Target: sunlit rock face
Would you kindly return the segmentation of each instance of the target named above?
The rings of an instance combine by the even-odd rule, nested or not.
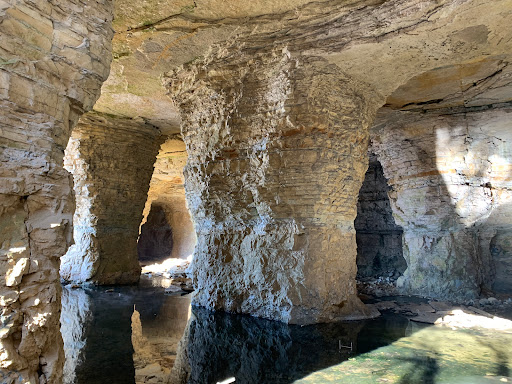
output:
[[[355,231],[353,227],[357,198],[367,165],[368,126],[373,118],[378,102],[364,86],[347,77],[334,66],[321,59],[298,60],[285,49],[264,53],[252,62],[231,63],[230,68],[211,63],[207,72],[199,65],[179,74],[174,84],[183,113],[183,134],[189,156],[185,170],[187,198],[195,220],[198,239],[194,262],[196,292],[193,303],[212,308],[245,313],[292,323],[305,323],[361,318],[376,315],[358,300],[355,287],[356,259]],[[189,81],[190,72],[195,75],[195,81]]]
[[[293,14],[271,15],[256,26],[248,22],[238,29],[235,43],[218,44],[204,56],[187,63],[182,70],[171,71],[166,79],[170,94],[181,111],[182,131],[189,157],[185,172],[188,203],[195,221],[198,238],[194,265],[197,290],[194,303],[211,308],[244,313],[290,322],[305,323],[368,316],[355,295],[356,251],[354,225],[357,197],[367,166],[367,126],[372,123],[375,112],[405,82],[431,70],[447,67],[456,68],[448,79],[468,78],[454,93],[451,106],[469,102],[473,105],[505,97],[508,71],[498,65],[497,83],[485,82],[489,69],[508,58],[510,35],[505,20],[511,4],[505,1],[492,4],[477,0],[468,2],[367,2],[357,9],[351,4],[308,4]],[[432,283],[432,288],[440,294],[456,297],[473,295],[470,290],[460,296],[458,289],[464,285],[455,279],[447,290]],[[435,257],[422,257],[429,269],[436,268]],[[407,95],[404,104],[430,103]],[[380,159],[388,179],[394,179],[394,171],[387,172],[385,161]],[[412,290],[420,295],[437,295],[426,289]],[[480,92],[474,94],[467,90],[475,82]],[[195,17],[189,15],[184,23],[193,22]]]
[[[74,236],[75,244],[69,248],[61,263],[61,276],[67,281],[89,281],[100,284],[124,284],[138,281],[140,273],[137,255],[137,241],[139,227],[156,156],[160,143],[160,131],[153,126],[143,122],[91,113],[82,118],[73,131],[71,139],[66,150],[65,166],[73,175],[77,206],[74,218]]]
[[[398,284],[403,292],[432,297],[466,299],[488,293],[493,289],[510,291],[510,239],[512,218],[511,171],[512,148],[511,123],[512,109],[507,104],[500,107],[435,109],[422,112],[382,111],[371,135],[373,146],[391,186],[389,195],[395,220],[404,230],[403,248],[408,267]]]
[[[167,258],[180,258],[185,259],[193,254],[196,241],[196,236],[191,216],[187,206],[184,183],[183,169],[186,163],[187,156],[185,144],[179,137],[172,136],[163,143],[158,154],[150,184],[141,227],[141,232],[138,244],[139,261],[161,261]],[[153,220],[160,220],[162,224],[153,223]],[[168,227],[169,231],[165,232],[163,227]]]
[[[70,176],[62,167],[64,150],[73,126],[83,112],[91,109],[99,95],[101,83],[108,75],[111,58],[112,20],[112,2],[102,0],[91,2],[64,0],[57,3],[42,1],[1,1],[0,6],[0,163],[0,298],[2,330],[0,336],[0,375],[2,383],[57,383],[61,382],[63,360],[62,341],[59,331],[59,313],[60,309],[59,260],[71,242],[72,213],[74,208]]]

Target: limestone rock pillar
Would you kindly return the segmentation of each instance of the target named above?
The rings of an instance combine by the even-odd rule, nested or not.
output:
[[[57,3],[45,1],[11,1],[0,1],[0,306],[0,383],[60,383],[62,378],[63,355],[59,324],[60,303],[59,260],[71,242],[72,215],[74,207],[70,175],[63,168],[64,150],[72,128],[82,113],[91,109],[99,95],[102,82],[107,78],[111,61],[112,17],[112,2],[105,0],[90,2],[63,0]]]
[[[160,143],[160,131],[151,125],[129,119],[115,118],[95,113],[90,113],[84,116],[73,131],[71,139],[66,150],[65,167],[73,174],[77,205],[74,217],[74,243],[62,259],[61,276],[67,281],[89,281],[99,284],[127,284],[137,282],[140,276],[140,269],[137,253],[137,237],[154,164]]]
[[[196,293],[192,303],[206,307],[301,324],[368,317],[376,315],[358,300],[355,283],[356,267],[356,245],[354,223],[358,194],[367,167],[368,125],[372,122],[378,101],[368,89],[347,77],[334,66],[317,59],[297,61],[285,50],[255,58],[248,63],[197,66],[194,78],[186,71],[177,74],[172,83],[172,91],[181,107],[183,122],[182,131],[189,155],[185,171],[187,199],[196,224],[198,240],[194,262]]]

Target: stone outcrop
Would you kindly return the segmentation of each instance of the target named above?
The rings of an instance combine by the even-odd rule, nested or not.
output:
[[[64,152],[72,128],[82,113],[92,108],[100,92],[100,86],[109,73],[112,30],[112,2],[103,0],[91,2],[64,0],[58,2],[9,0],[0,2],[0,164],[0,306],[2,327],[0,337],[0,382],[5,383],[61,383],[63,359],[62,341],[59,331],[60,304],[59,259],[65,252],[72,239],[71,233],[74,204],[72,196],[70,175],[64,170],[62,164]]]
[[[185,144],[179,137],[172,136],[162,144],[154,166],[154,172],[151,180],[142,223],[138,246],[139,260],[144,261],[161,261],[167,258],[180,258],[185,259],[193,254],[196,241],[196,236],[191,216],[187,206],[185,194],[183,170],[186,163],[187,156]],[[162,232],[163,226],[152,224],[152,215],[161,215],[160,219],[172,232],[170,240],[165,238],[168,234]]]
[[[386,103],[394,109],[412,109],[435,104],[439,107],[474,106],[510,100],[508,66],[511,36],[505,20],[512,6],[507,0],[491,4],[477,0],[457,3],[451,1],[363,2],[356,9],[332,3],[308,4],[294,14],[269,15],[255,28],[248,21],[238,32],[236,43],[219,44],[206,55],[168,74],[166,80],[170,95],[181,110],[182,130],[189,157],[185,171],[187,198],[195,221],[198,238],[194,263],[197,292],[193,303],[207,307],[302,323],[368,316],[356,298],[354,285],[356,248],[353,223],[358,192],[367,166],[367,127],[372,123],[375,112]],[[409,268],[400,282],[405,291],[425,296],[462,298],[478,295],[484,278],[475,272],[466,273],[459,262],[440,286],[435,281],[411,287],[414,258],[409,259],[409,250],[403,250]],[[485,251],[468,269],[480,270],[493,268]],[[421,259],[426,270],[436,270],[439,260],[427,258],[428,247]],[[395,204],[391,201],[397,224],[404,227],[404,242],[419,250],[402,222],[396,218]],[[466,231],[460,242],[476,244],[472,254],[479,253],[473,234]],[[379,149],[377,153],[388,179],[394,179],[393,171],[387,171]],[[416,82],[416,93],[395,90]]]
[[[359,301],[355,287],[356,251],[354,223],[358,193],[367,167],[368,127],[380,102],[363,85],[347,77],[335,67],[320,59],[300,60],[292,57],[286,49],[265,53],[252,62],[231,62],[231,66],[196,66],[195,81],[190,81],[188,72],[178,73],[174,91],[183,112],[183,135],[188,151],[188,161],[185,170],[187,197],[196,225],[198,240],[193,263],[196,289],[193,303],[210,308],[250,314],[293,323],[305,323],[362,318],[376,315]]]
[[[382,111],[376,125],[372,129],[372,147],[381,162],[391,189],[389,194],[395,220],[404,230],[403,249],[408,268],[398,282],[403,292],[422,296],[465,300],[492,291],[493,285],[510,288],[510,277],[506,272],[510,265],[510,235],[512,219],[511,202],[511,162],[512,145],[510,116],[512,111],[509,105],[501,108],[472,108],[432,109],[421,113],[410,111]]]
[[[75,244],[69,248],[61,263],[61,276],[67,281],[88,281],[100,284],[123,284],[137,282],[141,273],[137,255],[137,242],[139,227],[156,156],[160,143],[160,131],[153,126],[140,121],[107,116],[91,112],[82,118],[73,131],[71,139],[66,150],[65,166],[73,175],[77,206],[74,217],[74,236]]]

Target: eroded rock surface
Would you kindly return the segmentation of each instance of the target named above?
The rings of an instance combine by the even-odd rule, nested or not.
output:
[[[207,69],[196,66],[195,83],[183,81],[188,72],[182,73],[178,99],[183,111],[183,134],[189,156],[185,172],[188,203],[196,222],[198,240],[194,261],[197,292],[193,303],[212,308],[246,313],[287,322],[304,323],[375,316],[375,312],[366,309],[356,296],[355,279],[356,244],[353,223],[356,213],[357,196],[366,170],[368,127],[379,103],[370,92],[363,93],[364,85],[355,82],[321,59],[299,61],[284,49],[263,54],[254,62],[231,63],[231,67],[211,66]]]
[[[67,0],[57,2],[8,0],[0,2],[0,163],[0,299],[2,328],[0,336],[0,378],[3,383],[60,383],[62,379],[63,353],[59,325],[60,303],[59,260],[72,240],[71,232],[74,204],[71,191],[71,178],[62,166],[64,151],[72,128],[82,113],[92,108],[99,95],[101,84],[108,74],[111,60],[112,18],[112,2],[101,0],[90,2]]]
[[[160,131],[153,126],[140,121],[111,117],[91,112],[83,118],[73,131],[71,139],[66,150],[65,166],[73,175],[77,204],[74,220],[74,243],[62,259],[61,268],[61,276],[68,281],[89,281],[100,284],[123,284],[137,282],[140,275],[140,268],[137,255],[137,242],[139,227],[156,156],[160,143]]]
[[[511,203],[511,137],[510,106],[505,105],[496,109],[484,108],[434,109],[424,113],[392,111],[382,112],[379,123],[372,130],[373,148],[382,164],[392,190],[389,194],[395,220],[404,230],[404,254],[408,267],[399,282],[402,292],[423,296],[464,300],[490,292],[494,284],[509,287],[510,279],[502,272],[510,267],[510,257],[510,243],[506,240],[510,235],[512,219]],[[499,247],[499,256],[491,253]]]

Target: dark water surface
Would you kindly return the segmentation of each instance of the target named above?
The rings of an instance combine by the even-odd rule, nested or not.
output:
[[[510,375],[512,347],[512,334],[486,331],[452,330],[448,328],[420,325],[396,314],[386,314],[377,319],[367,321],[307,326],[291,326],[276,322],[244,316],[210,312],[199,308],[190,308],[190,295],[166,294],[161,286],[165,281],[146,281],[136,287],[127,287],[79,289],[64,288],[62,329],[66,352],[65,382],[79,384],[184,383],[205,384],[221,382],[234,377],[237,384],[276,383],[474,383],[511,382]]]

